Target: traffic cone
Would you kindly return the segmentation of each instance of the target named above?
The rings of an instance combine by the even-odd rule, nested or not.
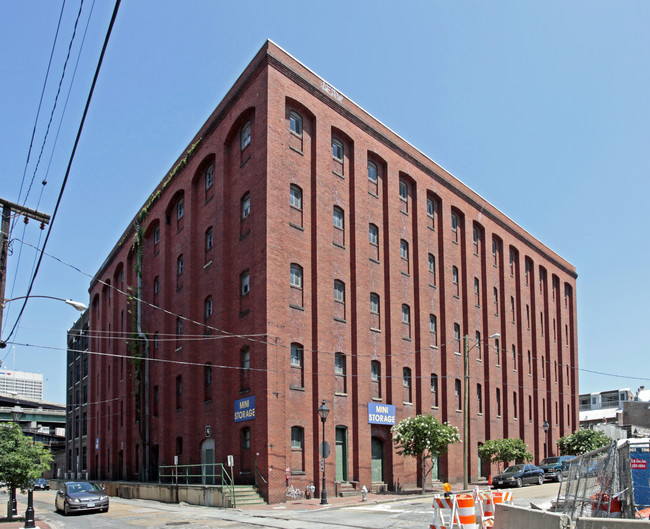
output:
[[[492,481],[491,472],[488,477],[488,486],[491,486],[492,485]]]

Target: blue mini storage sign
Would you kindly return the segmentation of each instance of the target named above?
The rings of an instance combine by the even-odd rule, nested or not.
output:
[[[234,404],[234,422],[239,422],[244,421],[251,420],[255,419],[255,395],[247,398],[236,400]]]
[[[368,423],[372,424],[395,425],[395,419],[396,409],[394,405],[380,404],[370,402],[368,405]]]

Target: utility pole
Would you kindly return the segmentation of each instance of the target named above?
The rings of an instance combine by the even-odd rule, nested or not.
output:
[[[0,338],[1,336],[3,313],[4,307],[7,263],[9,246],[9,234],[11,213],[15,213],[24,216],[27,223],[30,218],[41,222],[41,230],[50,220],[50,216],[32,209],[24,207],[0,198],[0,204],[2,207],[2,217],[0,247]]]

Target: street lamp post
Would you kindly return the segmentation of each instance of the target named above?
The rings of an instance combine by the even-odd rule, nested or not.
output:
[[[469,483],[469,353],[471,348],[469,346],[469,336],[465,334],[464,339],[464,394],[463,417],[463,489],[468,491]],[[501,337],[499,333],[494,333],[487,338],[489,339]],[[478,341],[472,348],[481,344]]]
[[[544,445],[544,457],[548,457],[548,431],[550,427],[549,423],[545,420],[542,426],[544,431],[545,436]]]
[[[22,296],[14,298],[8,299],[3,299],[2,303],[0,303],[0,316],[1,316],[4,309],[6,305],[6,303],[22,299],[39,298],[51,299],[61,301],[71,306],[77,310],[81,312],[85,311],[88,307],[84,304],[70,299],[66,299],[53,296],[41,295],[32,295],[28,296]],[[5,348],[6,346],[6,341],[0,341],[0,349]],[[1,319],[0,317],[0,331],[1,331]]]
[[[325,464],[325,456],[326,452],[325,443],[325,423],[330,410],[326,405],[324,398],[321,405],[317,410],[319,415],[322,422],[322,428],[323,432],[322,436],[323,440],[321,446],[322,476],[321,505],[328,505],[326,487]]]

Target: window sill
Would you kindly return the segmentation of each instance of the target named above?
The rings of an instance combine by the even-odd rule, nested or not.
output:
[[[457,240],[452,240],[451,242],[456,245],[457,245],[459,244]]]
[[[427,224],[427,228],[432,231],[435,231],[435,227],[428,225]]]
[[[239,312],[239,316],[240,318],[247,315],[249,312],[250,314],[250,309],[245,309],[247,310],[241,311]]]
[[[402,340],[410,342],[413,340],[409,337],[402,337]]]
[[[247,237],[249,234],[251,230],[249,229],[244,232],[244,233],[240,235],[239,239],[240,241]]]
[[[292,146],[289,146],[290,150],[291,150],[301,155],[304,155],[303,151],[296,148]]]
[[[181,284],[179,285],[177,285],[176,290],[176,292],[178,292],[182,290],[183,289],[183,285]]]
[[[203,267],[203,269],[206,269],[211,266],[213,261],[211,260],[207,262]]]
[[[333,170],[332,173],[336,176],[342,179],[345,179],[345,176],[342,174],[338,172]]]
[[[461,353],[457,351],[454,351],[454,355],[461,356]]]
[[[432,409],[436,410],[440,408],[439,407],[438,405],[432,405],[431,408]]]
[[[410,277],[410,274],[405,272],[401,272],[402,275],[406,277]]]
[[[290,390],[296,391],[305,392],[305,387],[303,386],[290,385]]]
[[[212,398],[207,398],[209,399],[204,399],[204,404],[211,404],[212,402]]]
[[[334,321],[340,322],[343,323],[347,323],[346,319],[341,318],[337,317],[333,317]]]
[[[434,289],[437,289],[436,285],[431,283],[429,283],[429,286]]]
[[[345,245],[338,243],[333,241],[333,245],[340,248],[344,249],[346,248]]]
[[[381,329],[372,327],[370,327],[370,330],[371,332],[380,333],[382,332]]]
[[[251,158],[250,154],[241,162],[240,167],[240,168],[244,166],[250,159]]]
[[[380,261],[377,259],[370,257],[372,258],[369,258],[370,261],[377,264],[380,264]]]
[[[378,199],[379,197],[378,195],[371,191],[368,191],[368,194]]]
[[[242,395],[245,393],[250,393],[251,389],[252,388],[244,388],[239,390],[239,394]]]
[[[436,350],[438,350],[438,346],[436,345],[430,345],[430,348]]]
[[[348,394],[344,392],[335,392],[334,394],[335,396],[346,397],[348,396]]]
[[[292,227],[301,231],[304,231],[304,227],[298,225],[291,222],[289,222],[289,225]]]
[[[408,211],[407,211],[400,209],[400,212],[403,214],[407,216],[409,215]]]
[[[291,475],[306,475],[306,473],[305,471],[291,470]],[[296,450],[297,452],[301,452],[302,454],[302,449],[300,450]]]
[[[183,346],[179,346],[175,348],[175,352],[178,352],[182,350],[183,348]]]
[[[304,311],[304,307],[293,304],[290,304],[289,306],[290,308],[302,311]]]
[[[176,234],[179,234],[182,230],[183,232],[184,227],[185,226],[181,226],[177,228],[177,230]]]
[[[413,404],[414,403],[405,401],[401,403],[405,406],[413,406]]]
[[[475,304],[475,308],[479,308],[480,310],[480,304]]]
[[[457,299],[460,299],[459,295],[455,294],[454,293],[453,298]]]
[[[371,400],[375,402],[382,402],[382,398],[380,397],[371,397]]]

